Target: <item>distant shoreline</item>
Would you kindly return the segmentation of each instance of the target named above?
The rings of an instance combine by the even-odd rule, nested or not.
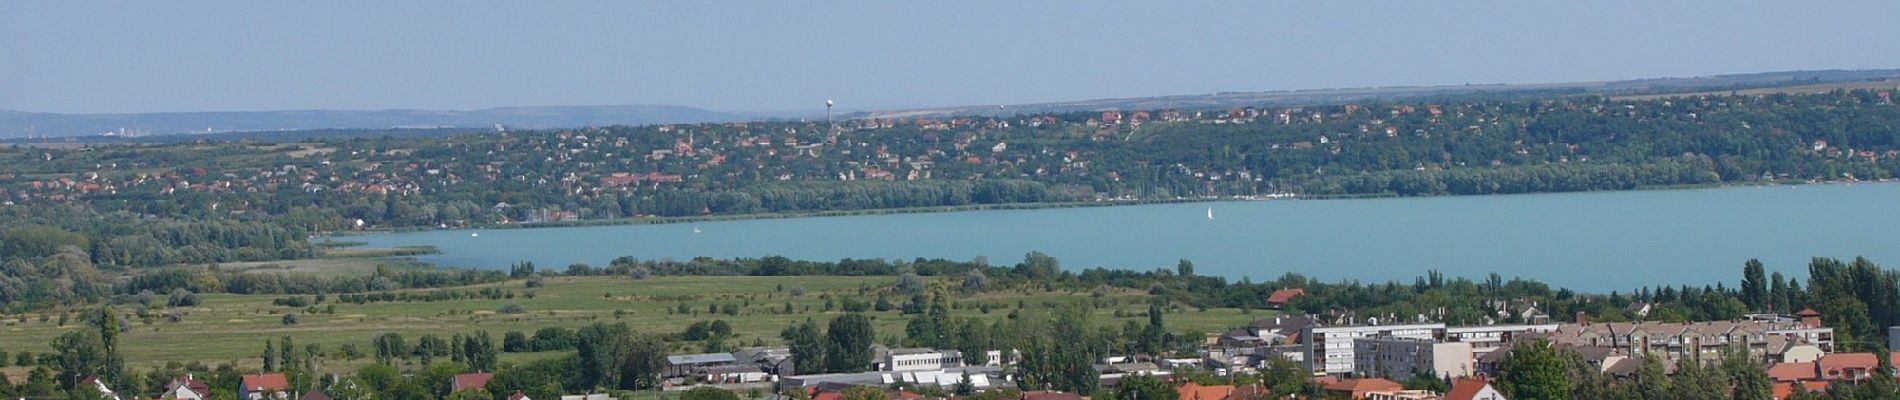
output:
[[[434,228],[430,227],[327,232],[321,235],[331,238],[386,234],[463,230],[564,228],[636,225],[657,225],[704,222],[793,219],[828,217],[916,214],[1004,210],[1026,210],[1107,207],[1164,204],[1252,201],[1334,200],[1406,198],[1508,196],[1529,195],[1715,189],[1734,187],[1769,187],[1868,183],[1892,183],[1900,180],[1882,180],[1878,181],[1784,181],[1645,186],[1626,190],[1609,190],[1460,195],[1402,196],[1390,193],[1337,195],[1288,195],[1284,197],[1246,196],[1171,199],[1117,200],[1074,202],[980,204],[974,205],[776,213],[673,217],[647,217],[507,224],[487,224],[453,228]]]

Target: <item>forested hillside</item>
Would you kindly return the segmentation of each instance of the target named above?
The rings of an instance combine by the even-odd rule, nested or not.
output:
[[[421,137],[349,138],[298,143],[204,142],[182,144],[19,146],[0,150],[0,192],[6,200],[0,231],[15,235],[59,229],[59,245],[5,253],[9,259],[41,260],[69,247],[101,266],[150,266],[180,263],[297,258],[311,253],[303,238],[314,232],[419,227],[446,227],[647,217],[718,216],[1027,203],[1165,200],[1239,196],[1433,195],[1605,190],[1743,182],[1887,179],[1900,171],[1900,111],[1889,90],[1857,90],[1808,95],[1743,95],[1634,100],[1579,98],[1234,109],[1223,111],[1133,110],[985,118],[847,120],[639,126]]]

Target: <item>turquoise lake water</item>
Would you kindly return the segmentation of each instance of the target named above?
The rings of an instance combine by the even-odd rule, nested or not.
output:
[[[1200,274],[1270,279],[1292,271],[1327,280],[1409,281],[1431,269],[1479,279],[1490,272],[1535,279],[1574,289],[1604,292],[1658,284],[1736,284],[1744,260],[1759,257],[1769,269],[1804,278],[1807,261],[1814,256],[1849,258],[1861,255],[1889,267],[1900,267],[1900,183],[1865,183],[1682,190],[1342,200],[1288,200],[859,216],[564,228],[430,231],[352,237],[373,246],[434,245],[443,253],[419,258],[447,266],[501,268],[524,259],[555,270],[577,261],[603,267],[612,258],[628,255],[643,259],[782,255],[798,259],[835,260],[842,258],[941,258],[965,260],[986,255],[994,265],[1011,265],[1032,249],[1056,256],[1067,270],[1100,266],[1135,269],[1171,268],[1181,257],[1194,261]]]

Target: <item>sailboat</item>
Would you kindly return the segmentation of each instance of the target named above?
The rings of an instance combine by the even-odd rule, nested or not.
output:
[[[1207,209],[1207,216],[1208,220],[1212,221],[1214,219],[1214,215],[1211,207]]]
[[[693,228],[693,233],[697,234],[702,232],[701,231],[700,228],[696,227]]]

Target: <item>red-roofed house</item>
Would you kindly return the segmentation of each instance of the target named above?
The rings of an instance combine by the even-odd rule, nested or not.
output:
[[[1325,386],[1324,390],[1344,395],[1354,399],[1361,399],[1371,392],[1395,392],[1405,389],[1398,382],[1377,378],[1362,378],[1342,380]]]
[[[1455,381],[1444,397],[1445,400],[1507,400],[1502,393],[1488,383],[1485,379],[1477,378],[1462,378]]]
[[[1226,400],[1230,398],[1234,391],[1235,387],[1231,385],[1225,385],[1205,386],[1192,382],[1188,382],[1177,387],[1177,400]]]
[[[1776,400],[1782,400],[1787,399],[1793,396],[1797,387],[1803,389],[1804,392],[1815,393],[1824,392],[1828,386],[1828,382],[1779,382],[1772,385],[1772,398]]]
[[[175,379],[167,385],[167,390],[160,397],[166,399],[189,400],[203,400],[209,396],[209,385],[201,381],[197,381],[192,375],[189,374]]]
[[[121,398],[98,377],[88,375],[79,383],[83,386],[92,386],[98,393],[111,400],[120,400]]]
[[[1791,363],[1779,363],[1771,365],[1767,368],[1767,375],[1776,382],[1814,381],[1820,379],[1817,362],[1793,362]]]
[[[509,396],[507,400],[532,400],[522,391],[517,390],[513,395]]]
[[[1023,392],[1018,400],[1084,400],[1086,399],[1078,394],[1055,391],[1029,391]]]
[[[467,389],[484,389],[489,380],[493,377],[493,373],[466,373],[464,374],[458,374],[454,376],[452,384],[451,391],[459,391]]]
[[[1270,308],[1278,309],[1297,297],[1303,296],[1305,292],[1303,288],[1284,288],[1272,292],[1267,299],[1267,303]]]
[[[1875,353],[1834,353],[1825,355],[1815,362],[1820,380],[1838,380],[1857,381],[1869,378],[1875,375],[1880,361]],[[1891,352],[1886,355],[1890,361],[1900,361],[1900,353]]]
[[[237,392],[239,398],[246,400],[265,400],[269,399],[282,400],[289,400],[291,396],[289,392],[290,386],[285,375],[280,373],[263,373],[242,375],[240,387]]]

